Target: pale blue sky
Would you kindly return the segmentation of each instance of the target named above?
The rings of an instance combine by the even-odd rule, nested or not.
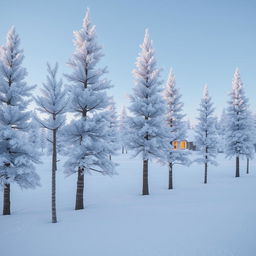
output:
[[[139,51],[139,44],[142,42],[145,28],[148,28],[155,47],[158,65],[163,68],[162,78],[165,82],[170,67],[173,67],[179,87],[183,96],[184,110],[190,118],[194,118],[201,96],[203,87],[206,82],[216,107],[216,113],[219,114],[226,103],[231,86],[232,77],[236,67],[240,69],[246,92],[250,99],[252,109],[256,111],[256,0],[214,0],[192,0],[188,1],[168,0],[149,1],[143,0],[131,0],[127,1],[115,0],[36,0],[0,0],[0,44],[4,43],[7,31],[11,25],[15,25],[21,38],[22,47],[25,52],[25,59],[24,64],[29,74],[27,82],[39,85],[45,80],[46,70],[45,63],[58,61],[60,66],[60,75],[69,70],[66,64],[74,49],[72,31],[80,29],[86,8],[90,7],[92,22],[96,24],[99,43],[104,47],[105,56],[101,65],[108,65],[109,69],[108,77],[115,86],[111,91],[118,105],[128,104],[127,95],[131,93],[134,85],[131,72]]]

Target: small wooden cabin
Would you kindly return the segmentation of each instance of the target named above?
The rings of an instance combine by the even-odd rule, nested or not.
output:
[[[184,150],[186,149],[195,151],[196,149],[196,147],[194,143],[195,133],[194,129],[188,129],[187,132],[186,140],[177,140],[172,142],[173,149],[175,150],[180,149],[180,150]]]
[[[194,146],[193,142],[189,142],[186,140],[183,140],[179,141],[173,141],[172,143],[174,150],[180,149],[184,150],[187,149],[191,150],[195,150],[195,144]]]
[[[172,142],[173,148],[174,150],[181,149],[187,149],[187,141],[185,140],[181,140],[183,141],[174,141]]]

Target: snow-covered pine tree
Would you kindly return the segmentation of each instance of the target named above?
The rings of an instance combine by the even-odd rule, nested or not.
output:
[[[101,77],[107,72],[107,68],[98,68],[97,65],[103,55],[101,51],[101,47],[96,43],[95,27],[91,24],[89,16],[89,10],[87,10],[83,23],[82,29],[74,33],[75,38],[74,42],[75,46],[75,51],[69,63],[74,72],[66,76],[71,83],[71,99],[70,112],[74,113],[76,118],[66,127],[65,135],[66,139],[70,146],[69,148],[68,159],[65,164],[66,174],[78,173],[77,182],[76,203],[75,210],[84,209],[83,199],[84,183],[84,173],[94,171],[104,174],[111,175],[115,173],[115,163],[108,158],[113,151],[112,145],[108,143],[109,139],[109,127],[108,122],[105,116],[106,109],[110,103],[111,97],[107,96],[106,90],[112,87],[108,79]]]
[[[166,160],[167,139],[166,126],[164,118],[165,110],[165,104],[161,94],[163,90],[161,86],[162,83],[159,79],[159,74],[160,70],[156,66],[156,60],[154,55],[154,51],[152,47],[152,42],[149,36],[148,30],[146,30],[144,40],[141,46],[141,51],[137,59],[136,65],[137,69],[134,70],[135,86],[133,94],[130,98],[131,104],[129,109],[134,116],[128,118],[129,130],[130,133],[127,146],[131,149],[135,151],[135,156],[141,155],[143,162],[143,180],[142,195],[149,195],[148,180],[148,163],[149,159],[154,158],[162,159]]]
[[[187,129],[191,129],[192,128],[190,119],[188,117],[187,122]]]
[[[110,104],[107,108],[106,114],[105,115],[107,119],[109,127],[108,131],[109,133],[109,137],[108,135],[110,145],[111,145],[110,149],[112,149],[112,153],[110,152],[109,157],[110,161],[112,158],[112,154],[113,154],[117,151],[119,147],[118,142],[118,132],[117,115],[116,108],[114,100],[110,100]]]
[[[173,142],[176,141],[186,140],[187,123],[182,119],[186,116],[183,113],[183,104],[181,101],[182,96],[179,91],[176,87],[176,82],[174,74],[171,69],[167,80],[166,87],[164,93],[164,97],[166,101],[167,107],[166,117],[167,125],[169,128],[170,141],[169,142],[169,148],[167,154],[169,168],[168,189],[173,189],[173,166],[177,164],[187,165],[191,162],[188,157],[190,151],[178,148],[176,150],[173,145]]]
[[[255,151],[254,152],[255,154],[256,148],[256,113],[253,113],[252,118],[253,118],[252,122],[253,120],[254,134],[254,143],[253,141]]]
[[[46,133],[45,128],[41,128],[40,131],[40,144],[41,150],[43,153],[46,146]]]
[[[216,123],[216,119],[213,115],[214,109],[211,97],[209,96],[208,89],[207,85],[205,85],[203,93],[203,97],[201,100],[200,106],[198,110],[199,112],[198,123],[195,130],[196,135],[195,138],[196,147],[200,156],[199,158],[195,159],[195,161],[201,164],[204,164],[204,184],[208,183],[207,182],[208,174],[208,164],[218,165],[215,159],[217,155],[217,134],[215,125]]]
[[[127,128],[127,115],[125,106],[123,106],[120,114],[119,125],[119,134],[121,145],[121,150],[122,154],[127,153],[126,144]]]
[[[226,132],[227,120],[226,109],[224,108],[221,115],[219,120],[218,123],[217,127],[218,143],[218,152],[223,153],[225,150],[225,144]]]
[[[254,154],[255,156],[256,150],[256,113],[253,113],[252,115],[253,129],[253,140]]]
[[[58,132],[60,128],[64,125],[65,119],[64,115],[68,103],[67,92],[63,89],[63,85],[62,80],[57,81],[57,75],[58,67],[57,62],[54,68],[47,64],[47,70],[48,74],[46,83],[43,83],[43,87],[41,91],[42,96],[35,97],[36,102],[38,106],[38,110],[42,113],[48,117],[45,118],[36,116],[36,120],[40,123],[41,126],[51,132],[51,139],[50,141],[52,145],[51,149],[52,155],[52,188],[51,199],[52,219],[52,223],[57,223],[56,204],[56,182],[57,160],[57,150]]]
[[[236,170],[235,177],[240,177],[240,157],[252,158],[253,156],[254,149],[252,141],[253,141],[252,137],[253,135],[251,131],[251,119],[249,109],[248,99],[245,95],[243,84],[240,76],[240,72],[238,68],[235,70],[234,77],[232,83],[232,90],[230,94],[231,98],[228,102],[227,115],[226,143],[226,156],[230,158],[234,156],[236,157]]]
[[[16,183],[23,188],[33,188],[39,185],[39,177],[35,171],[34,163],[39,163],[39,155],[37,148],[33,147],[29,140],[30,123],[31,113],[27,109],[29,102],[30,104],[31,90],[36,86],[28,86],[24,80],[27,74],[26,69],[22,67],[22,62],[24,57],[23,50],[19,50],[20,40],[18,35],[16,32],[14,27],[12,27],[7,34],[7,40],[5,45],[1,47],[0,62],[0,182],[4,189],[4,196],[3,215],[10,215],[11,211],[10,206],[10,189],[11,183]]]
[[[248,122],[248,128],[251,132],[251,140],[252,148],[250,154],[247,154],[246,157],[246,174],[249,174],[250,164],[250,159],[252,159],[254,157],[255,151],[256,132],[255,122],[253,114],[249,111]]]
[[[39,129],[39,125],[38,122],[37,122],[34,120],[33,119],[31,123],[30,134],[29,138],[30,142],[35,146],[33,147],[38,147],[40,143]]]

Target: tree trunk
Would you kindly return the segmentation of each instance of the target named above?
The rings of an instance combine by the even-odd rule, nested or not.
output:
[[[207,184],[207,175],[208,169],[208,165],[209,164],[205,163],[205,167],[204,180],[204,184]]]
[[[84,183],[84,174],[83,169],[79,167],[78,170],[77,186],[76,197],[76,201],[75,210],[85,209],[84,208],[83,199]]]
[[[124,154],[124,146],[122,146],[122,154]]]
[[[247,168],[246,173],[249,174],[249,158],[247,158]]]
[[[236,173],[235,177],[240,177],[239,163],[239,156],[236,156]]]
[[[3,215],[9,215],[11,214],[10,207],[11,204],[10,199],[10,184],[4,184],[4,192],[3,207]]]
[[[55,130],[57,129],[53,130],[53,145],[52,162],[52,223],[56,223],[57,222],[56,205],[56,179],[57,161],[57,150],[56,135],[57,131]]]
[[[149,195],[148,180],[148,160],[143,160],[143,184],[142,195]]]
[[[110,154],[109,156],[109,160],[111,161],[112,160],[112,156]]]
[[[11,208],[10,193],[10,184],[4,184],[4,190],[3,207],[3,215],[10,215],[11,213],[10,206]],[[8,84],[10,88],[12,84],[12,83],[11,79],[9,79]],[[10,163],[5,163],[5,166],[9,167],[10,165]],[[11,104],[10,100],[8,100],[6,104],[9,105]],[[9,152],[8,152],[10,155],[10,150],[8,149]],[[7,140],[9,140],[8,138]]]
[[[207,184],[207,178],[208,164],[208,146],[206,146],[205,151],[205,167],[204,180],[204,184]],[[206,131],[206,139],[208,136],[208,131]]]
[[[173,189],[173,165],[171,161],[169,164],[169,184],[168,189]]]

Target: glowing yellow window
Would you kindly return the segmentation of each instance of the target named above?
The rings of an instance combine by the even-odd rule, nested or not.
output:
[[[172,142],[173,148],[175,151],[178,147],[178,141],[174,141]]]
[[[187,144],[186,141],[181,141],[180,144],[180,148],[182,149],[186,149],[187,148]]]

